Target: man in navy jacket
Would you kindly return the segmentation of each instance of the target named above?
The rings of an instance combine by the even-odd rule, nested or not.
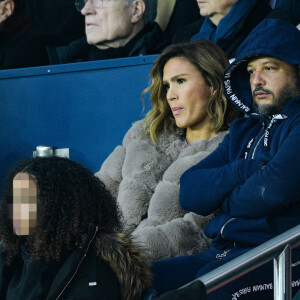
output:
[[[233,102],[247,117],[237,120],[231,125],[230,132],[216,150],[205,159],[184,173],[181,178],[180,205],[185,209],[203,215],[216,214],[205,229],[205,234],[212,239],[212,247],[207,251],[198,255],[179,257],[154,263],[155,287],[159,293],[176,288],[208,272],[293,227],[300,223],[300,53],[300,32],[293,25],[281,20],[268,19],[259,24],[242,44],[237,53],[236,59],[224,72],[224,83],[228,100]],[[208,295],[208,299],[255,299],[273,299],[272,283],[273,279],[272,261]],[[300,251],[296,247],[293,251],[293,294],[299,289],[300,271]],[[258,289],[259,284],[264,288]]]

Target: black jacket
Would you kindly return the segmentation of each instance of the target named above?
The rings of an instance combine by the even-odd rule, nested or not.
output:
[[[84,246],[71,252],[55,273],[54,278],[51,283],[47,282],[48,278],[47,273],[52,266],[45,268],[45,272],[38,278],[34,279],[38,287],[39,292],[35,299],[45,300],[68,299],[80,299],[84,300],[101,299],[109,300],[132,299],[139,299],[143,290],[149,287],[150,281],[149,267],[144,255],[139,251],[129,238],[122,234],[101,234],[95,225],[90,224],[88,237]],[[2,252],[0,259],[0,298],[5,300],[9,283],[21,273],[23,265],[19,262],[15,262],[9,267],[3,263],[4,255]]]
[[[4,69],[21,68],[48,65],[50,64],[46,49],[46,45],[57,45],[61,44],[59,39],[51,34],[34,29],[24,10],[22,10],[15,13],[4,22],[2,30],[0,32],[0,69]]]
[[[72,42],[69,45],[56,47],[47,47],[49,57],[51,64],[59,64],[75,62],[99,60],[119,58],[130,57],[141,55],[159,54],[163,48],[171,42],[163,38],[163,33],[156,22],[146,24],[142,30],[131,40],[123,47],[117,48],[110,48],[106,50],[101,50],[94,46],[88,45],[85,37]]]

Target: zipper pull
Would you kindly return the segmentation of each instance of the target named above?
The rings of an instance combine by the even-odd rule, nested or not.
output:
[[[217,253],[216,258],[220,259],[226,257],[228,252],[232,249],[228,249],[230,250],[225,250],[222,254],[218,254]]]

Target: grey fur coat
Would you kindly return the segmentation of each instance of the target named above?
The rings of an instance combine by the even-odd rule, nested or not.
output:
[[[212,216],[205,217],[183,210],[179,205],[179,180],[184,171],[188,169],[200,161],[213,151],[223,139],[227,132],[222,132],[209,140],[196,141],[189,146],[182,135],[163,133],[158,136],[159,143],[156,147],[151,139],[143,136],[143,120],[135,123],[124,137],[122,146],[118,146],[104,162],[100,170],[96,175],[101,179],[117,201],[122,211],[125,229],[132,233],[134,240],[145,248],[151,260],[163,259],[181,255],[195,254],[206,250],[211,242],[204,236],[203,229]]]

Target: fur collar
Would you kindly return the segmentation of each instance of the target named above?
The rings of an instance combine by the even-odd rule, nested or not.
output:
[[[160,132],[158,135],[158,145],[157,147],[160,151],[165,153],[167,157],[170,157],[172,161],[176,159],[180,156],[193,155],[194,153],[207,150],[207,151],[211,151],[215,149],[215,145],[221,143],[224,137],[228,132],[228,131],[219,132],[217,135],[209,140],[201,140],[193,142],[190,146],[185,139],[185,131],[177,127],[176,132],[172,133],[166,132]],[[142,140],[152,145],[154,145],[150,137],[145,137],[143,133],[143,128],[144,120],[139,120],[133,124],[132,128],[128,131],[123,140],[124,147],[128,147],[131,142],[136,140],[139,142]]]
[[[97,255],[107,262],[115,273],[120,283],[122,299],[127,300],[131,300],[140,299],[142,291],[150,287],[152,276],[151,276],[149,263],[143,251],[134,244],[129,236],[125,234],[118,233],[116,234],[99,234],[96,239],[95,243],[95,247]]]

